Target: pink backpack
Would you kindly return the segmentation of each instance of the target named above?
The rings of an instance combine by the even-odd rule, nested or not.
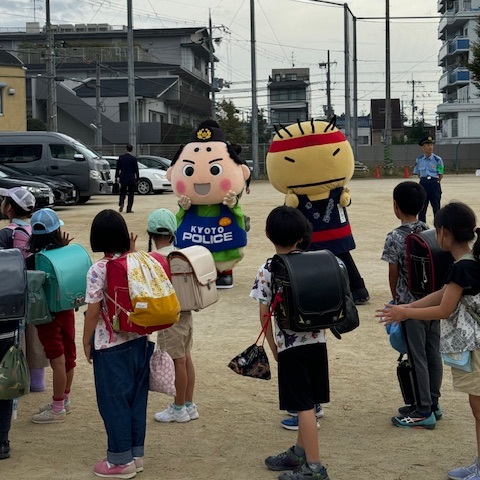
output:
[[[12,230],[12,248],[17,248],[21,251],[24,258],[25,259],[31,255],[28,248],[28,244],[32,231],[30,225],[20,225],[12,223],[6,227]]]

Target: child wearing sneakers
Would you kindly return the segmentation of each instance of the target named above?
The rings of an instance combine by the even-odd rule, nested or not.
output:
[[[39,408],[38,412],[32,415],[31,420],[36,424],[59,423],[65,422],[66,414],[70,413],[70,394],[76,363],[75,328],[74,309],[52,313],[52,322],[36,326],[39,338],[53,371],[53,395],[52,402]],[[59,218],[55,211],[45,208],[35,212],[31,218],[32,235],[29,242],[29,251],[34,254],[44,250],[60,248],[67,245],[71,240],[67,233],[62,233],[61,228],[64,224]]]
[[[448,271],[443,288],[407,305],[387,305],[376,314],[384,324],[398,323],[413,317],[426,323],[436,318],[441,318],[441,331],[440,350],[447,354],[467,353],[470,368],[463,369],[451,366],[454,389],[468,394],[470,406],[475,420],[477,444],[477,456],[470,466],[453,469],[447,473],[450,480],[480,480],[480,228],[476,226],[475,214],[471,208],[460,202],[451,202],[435,213],[434,222],[438,242],[443,251],[450,251],[455,261]],[[475,238],[473,249],[470,245]]]
[[[193,400],[195,381],[195,370],[191,355],[193,340],[193,324],[191,311],[181,311],[180,320],[170,328],[162,330],[157,333],[157,345],[162,351],[166,351],[173,359],[175,367],[175,382],[176,394],[172,403],[163,411],[155,413],[154,417],[156,421],[165,423],[174,422],[184,423],[199,418],[197,408]],[[175,249],[173,243],[177,227],[176,217],[172,212],[166,209],[157,209],[149,215],[147,229],[149,237],[148,251],[150,252],[153,245],[155,250],[165,256]]]
[[[99,477],[128,479],[135,477],[136,473],[144,470],[143,463],[149,380],[149,363],[154,344],[148,340],[148,335],[126,332],[114,332],[101,313],[107,310],[105,290],[108,261],[134,249],[136,236],[129,233],[124,219],[121,214],[108,208],[98,213],[92,222],[90,238],[92,252],[103,252],[104,256],[90,267],[87,273],[86,301],[88,305],[85,318],[83,337],[84,352],[88,362],[93,364],[95,386],[98,408],[104,423],[107,435],[107,457],[97,463],[94,467],[94,474]]]
[[[398,409],[400,415],[392,417],[392,422],[395,426],[409,428],[411,427],[433,429],[437,420],[441,418],[442,413],[438,403],[440,395],[443,368],[439,349],[440,343],[440,321],[433,319],[428,322],[421,321],[411,317],[401,325],[406,344],[409,361],[412,368],[412,382],[415,399],[415,405],[407,405]],[[398,184],[393,191],[393,209],[396,216],[401,221],[401,226],[388,233],[386,239],[382,256],[382,260],[387,261],[389,265],[389,281],[392,297],[395,304],[407,304],[413,302],[416,298],[408,291],[408,277],[406,251],[406,238],[409,233],[422,231],[428,228],[426,224],[418,220],[417,216],[424,204],[426,197],[425,189],[414,181],[405,181]]]
[[[301,333],[279,328],[275,320],[274,327],[270,324],[267,330],[266,337],[273,354],[278,363],[278,378],[280,409],[298,411],[298,432],[296,444],[284,452],[274,456],[267,457],[264,462],[268,468],[275,471],[287,471],[279,475],[279,480],[329,480],[326,469],[320,461],[315,405],[329,401],[329,383],[327,350],[324,332],[305,332]],[[266,222],[266,235],[274,245],[276,253],[285,254],[297,250],[299,245],[311,231],[308,221],[296,208],[281,205],[270,212]],[[272,298],[271,275],[267,261],[258,271],[250,296],[259,301],[259,316],[262,326],[267,321]]]

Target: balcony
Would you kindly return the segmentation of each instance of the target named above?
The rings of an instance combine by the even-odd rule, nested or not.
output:
[[[450,72],[446,72],[440,77],[439,82],[439,93],[445,93],[447,89],[456,88],[463,86],[468,84],[470,79],[470,73],[468,69],[464,67],[459,67],[454,70]]]
[[[460,27],[469,21],[469,20],[474,19],[478,16],[472,11],[459,11],[457,4],[453,9],[449,9],[442,17],[439,23],[438,30],[438,38],[441,40],[446,40],[447,36],[447,31],[453,32],[457,31]]]
[[[449,55],[456,55],[465,52],[469,53],[470,46],[470,42],[468,38],[462,37],[457,37],[447,42],[444,42],[439,52],[438,59],[438,64],[442,65],[444,59]]]

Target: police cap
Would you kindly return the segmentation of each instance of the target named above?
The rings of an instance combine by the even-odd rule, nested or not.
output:
[[[430,136],[426,136],[421,139],[420,140],[418,144],[420,145],[418,146],[422,146],[425,144],[433,144],[435,143],[434,139]]]

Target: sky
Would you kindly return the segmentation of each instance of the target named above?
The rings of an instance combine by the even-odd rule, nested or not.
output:
[[[323,107],[326,103],[326,69],[318,65],[327,61],[327,52],[330,51],[331,93],[335,114],[342,114],[345,108],[343,7],[316,0],[255,0],[256,48],[258,108],[267,108],[267,81],[272,69],[294,67],[309,68],[312,93],[311,115],[316,118],[323,115]],[[215,76],[223,79],[231,85],[217,94],[216,100],[232,100],[246,120],[251,109],[250,23],[250,0],[206,0],[201,2],[190,0],[132,0],[134,28],[208,27],[209,11],[212,17],[214,38],[220,38],[215,54],[221,62],[215,64]],[[411,122],[413,96],[418,119],[422,113],[426,122],[435,123],[436,107],[442,101],[437,87],[441,72],[437,59],[441,43],[438,39],[437,0],[390,0],[390,15],[391,97],[399,99]],[[385,16],[386,0],[349,0],[348,6],[357,19],[358,95],[358,114],[369,114],[371,98],[385,98]],[[108,23],[112,25],[127,25],[127,0],[50,0],[51,23]],[[15,30],[34,20],[45,24],[45,0],[2,0],[0,4],[0,31]]]

